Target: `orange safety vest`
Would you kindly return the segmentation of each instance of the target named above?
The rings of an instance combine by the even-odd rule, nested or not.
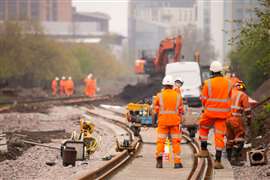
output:
[[[230,117],[231,113],[231,101],[230,96],[231,98],[232,85],[231,81],[223,77],[215,77],[205,81],[202,92],[202,103],[204,107],[204,112],[207,117],[214,118],[220,118],[222,119]]]
[[[166,125],[168,126],[179,125],[181,121],[181,117],[180,115],[182,111],[183,107],[182,108],[183,102],[182,104],[182,99],[181,95],[174,90],[172,89],[164,89],[156,96],[154,104],[156,113],[158,113],[158,125]]]
[[[57,82],[54,78],[54,80],[52,80],[51,87],[53,89],[57,89]]]
[[[74,88],[74,84],[73,80],[67,80],[65,84],[66,91],[67,90],[73,90]]]
[[[63,91],[65,86],[65,80],[60,80],[60,91]]]
[[[247,94],[239,90],[235,89],[233,89],[231,98],[232,100],[232,107],[231,105],[232,116],[241,117],[243,113],[244,112],[251,111],[250,103],[249,103]]]

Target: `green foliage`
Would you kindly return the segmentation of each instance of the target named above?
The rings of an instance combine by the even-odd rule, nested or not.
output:
[[[246,81],[248,85],[249,91],[254,91],[259,86],[266,80],[270,78],[270,0],[261,0],[261,7],[256,9],[255,10],[258,20],[255,22],[245,24],[241,30],[239,38],[238,48],[230,54],[231,62],[233,71],[238,72],[241,78]]]
[[[113,55],[106,49],[102,46],[101,45],[85,44],[74,44],[71,46],[71,50],[75,57],[79,62],[82,74],[87,74],[92,73],[97,77],[100,79],[113,79],[119,76],[123,76],[123,75],[128,73],[126,67],[117,61]]]
[[[268,113],[270,113],[270,103],[268,103],[264,106],[264,110]]]
[[[10,82],[16,82],[16,86],[22,86],[27,87],[40,86],[42,82],[47,82],[57,76],[71,76],[76,80],[80,80],[91,72],[97,77],[108,78],[113,78],[117,76],[123,75],[125,68],[115,60],[114,56],[109,51],[109,50],[99,45],[72,44],[72,43],[65,44],[54,40],[44,35],[39,25],[31,23],[21,23],[7,22],[0,25],[0,80],[7,80]]]

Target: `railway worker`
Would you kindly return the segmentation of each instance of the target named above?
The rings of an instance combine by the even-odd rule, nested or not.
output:
[[[68,79],[65,83],[65,94],[68,96],[72,96],[74,93],[74,83],[72,79],[72,77],[68,77]]]
[[[162,91],[158,93],[154,101],[154,109],[158,116],[158,123],[157,132],[158,134],[156,152],[156,158],[157,162],[156,167],[158,168],[162,168],[162,157],[164,150],[165,146],[166,138],[170,135],[172,141],[172,145],[174,156],[174,168],[183,168],[180,155],[181,149],[180,145],[181,137],[180,125],[181,121],[181,115],[183,110],[183,106],[182,99],[181,95],[174,90],[173,91],[174,81],[172,77],[168,75],[163,78],[162,84],[164,87]]]
[[[240,161],[239,159],[241,151],[242,150],[244,145],[245,129],[243,119],[243,115],[246,115],[248,127],[251,123],[251,108],[248,95],[245,93],[246,87],[243,81],[237,81],[232,92],[232,97],[231,95],[232,103],[231,109],[232,113],[231,117],[227,119],[226,123],[227,127],[227,134],[226,132],[227,139],[226,148],[228,160],[230,161],[232,165],[240,166],[243,165]]]
[[[174,87],[174,91],[175,90],[179,93],[181,94],[181,88],[183,85],[184,81],[179,77],[177,77],[175,81]]]
[[[65,94],[65,84],[66,78],[67,77],[63,76],[62,77],[59,84],[60,88],[60,96],[66,95]]]
[[[229,79],[231,80],[233,87],[236,83],[237,82],[241,80],[237,77],[236,77],[235,73],[232,73],[230,78]]]
[[[54,78],[56,79],[53,79],[51,83],[52,95],[55,96],[57,95],[58,88],[58,84],[59,78],[57,77]]]
[[[216,151],[216,158],[214,164],[214,169],[222,169],[224,168],[221,162],[222,152],[225,146],[224,138],[226,131],[226,119],[230,117],[231,113],[231,100],[230,100],[232,89],[232,85],[231,81],[226,78],[222,76],[222,72],[223,68],[221,63],[219,61],[215,61],[210,64],[210,69],[212,77],[204,82],[202,93],[202,103],[204,107],[203,113],[199,121],[199,136],[201,143],[201,149],[197,155],[197,157],[208,157],[209,153],[207,149],[207,143],[209,131],[214,126],[215,145]]]
[[[96,92],[96,80],[92,78],[94,76],[91,74],[89,74],[85,80],[85,94],[86,96],[91,97],[95,96]]]

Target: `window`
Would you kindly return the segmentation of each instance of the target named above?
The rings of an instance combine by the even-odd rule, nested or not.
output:
[[[39,15],[40,9],[40,2],[36,0],[31,0],[31,16],[32,20],[39,20],[40,14]]]
[[[4,8],[5,4],[4,0],[0,0],[0,20],[4,20],[5,18],[5,6]]]
[[[8,3],[8,19],[13,20],[15,20],[17,17],[17,4],[16,0],[9,0]]]
[[[21,1],[19,1],[19,18],[20,20],[24,20],[28,19],[28,5],[27,1],[23,0]]]

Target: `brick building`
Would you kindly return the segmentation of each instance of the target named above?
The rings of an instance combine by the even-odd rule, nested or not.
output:
[[[72,19],[72,0],[0,0],[0,20],[28,20],[49,21],[58,21],[62,22],[71,21]]]

